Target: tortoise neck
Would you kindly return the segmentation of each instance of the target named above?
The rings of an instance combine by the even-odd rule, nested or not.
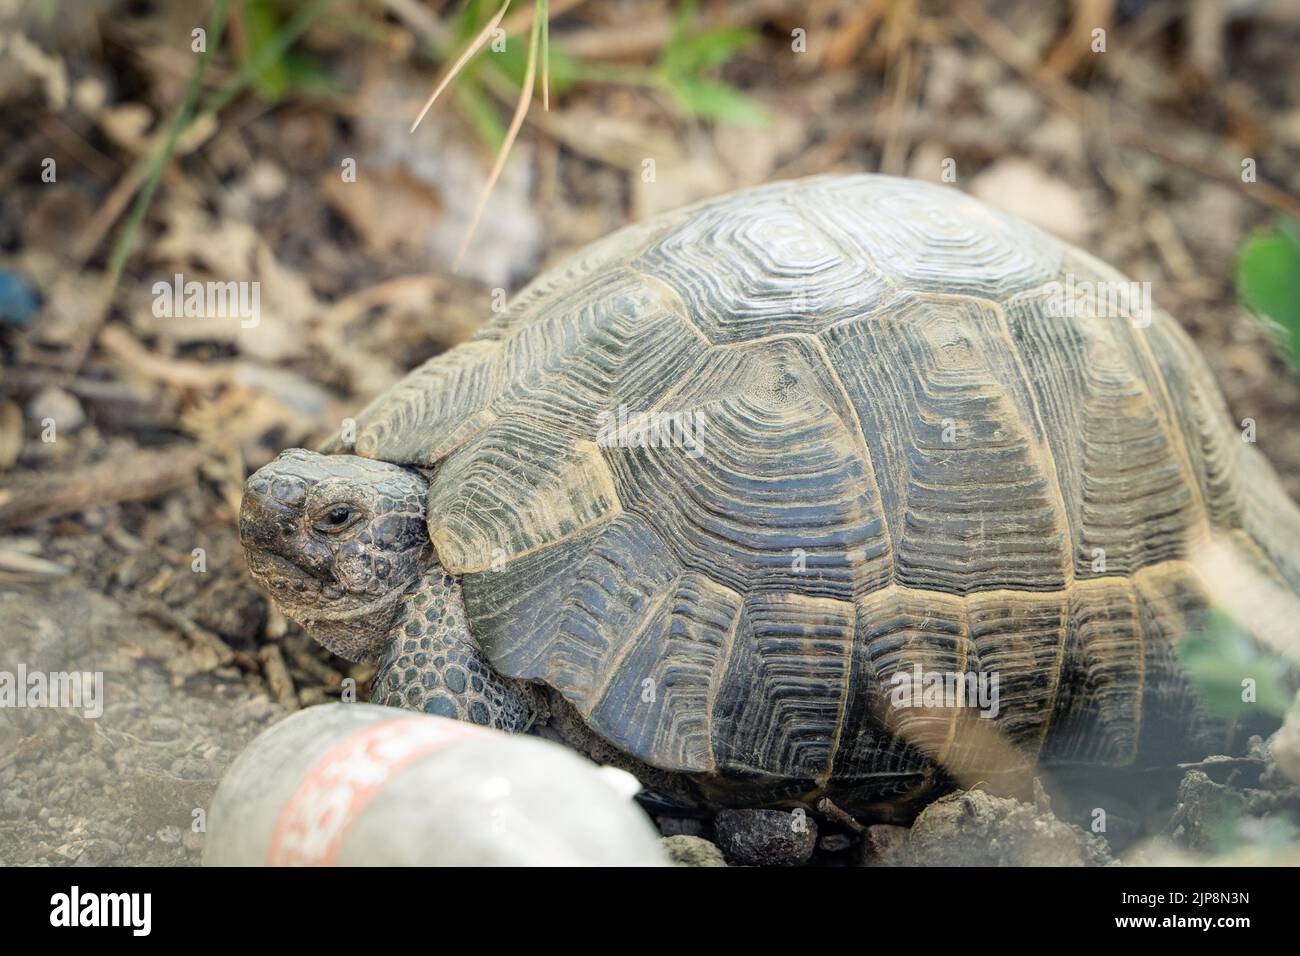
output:
[[[372,685],[370,702],[420,711],[514,732],[528,729],[534,718],[533,697],[521,683],[499,676],[482,653],[470,632],[459,582],[435,565],[410,589],[393,624]]]

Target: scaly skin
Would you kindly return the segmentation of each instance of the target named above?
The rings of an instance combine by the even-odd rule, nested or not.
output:
[[[424,574],[410,592],[390,633],[371,688],[371,703],[411,709],[513,732],[523,732],[532,725],[538,708],[535,694],[523,684],[499,676],[482,656],[469,632],[459,586],[453,578],[435,567]]]

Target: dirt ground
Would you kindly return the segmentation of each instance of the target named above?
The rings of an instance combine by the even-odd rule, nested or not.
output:
[[[879,171],[937,181],[953,170],[956,187],[1024,217],[1144,281],[1205,351],[1236,419],[1255,419],[1258,446],[1300,498],[1300,386],[1262,323],[1239,305],[1233,274],[1242,238],[1300,210],[1300,7],[1293,3],[1114,0],[925,3],[836,0],[705,2],[690,18],[662,2],[551,2],[554,87],[548,113],[534,102],[457,270],[451,268],[494,160],[486,124],[508,125],[517,89],[504,74],[472,74],[410,134],[409,125],[457,48],[459,2],[231,3],[227,37],[207,60],[192,121],[181,125],[153,191],[149,163],[164,148],[198,64],[192,30],[211,27],[218,2],[0,3],[0,669],[103,671],[107,689],[103,718],[87,722],[65,711],[0,710],[0,864],[196,864],[203,838],[191,825],[229,761],[258,730],[290,710],[337,698],[346,676],[365,686],[372,669],[333,658],[272,610],[245,571],[235,527],[243,479],[285,447],[315,444],[406,370],[475,333],[499,300],[572,251],[630,221],[742,186],[818,173]],[[180,272],[186,279],[260,282],[260,319],[159,316],[157,289]],[[723,36],[675,88],[663,65],[701,34]],[[518,53],[532,9],[523,3],[502,22]],[[247,66],[278,37],[288,50],[261,73]],[[1242,182],[1242,161],[1252,160],[1258,181]]]

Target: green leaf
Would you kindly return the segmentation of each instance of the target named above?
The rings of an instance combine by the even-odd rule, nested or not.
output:
[[[316,92],[334,95],[341,93],[343,88],[334,76],[324,69],[318,61],[294,52],[288,52],[283,60],[288,90],[292,92]]]
[[[726,64],[736,52],[756,39],[756,34],[745,28],[728,27],[691,31],[691,24],[695,21],[698,5],[694,0],[682,0],[677,9],[672,37],[666,45],[654,70],[654,75],[673,95],[679,107],[686,113],[700,118],[748,124],[759,124],[767,121],[767,115],[756,102],[725,83],[706,78],[705,74]]]
[[[743,28],[718,28],[676,38],[665,47],[660,60],[660,68],[668,73],[691,75],[710,68],[720,67],[728,62],[739,50],[755,41],[756,35],[753,31]]]
[[[248,47],[246,59],[252,59],[273,41],[279,27],[277,15],[271,0],[243,0],[243,24]],[[269,64],[254,77],[253,85],[259,95],[268,100],[277,100],[285,94],[289,86],[288,73],[284,59],[279,58]]]
[[[491,15],[482,16],[480,3],[476,0],[468,0],[454,19],[453,31],[457,39],[455,46],[459,49],[467,45],[479,31]]]
[[[1205,630],[1187,635],[1178,646],[1181,662],[1206,703],[1214,712],[1226,717],[1238,716],[1261,709],[1277,716],[1285,715],[1295,697],[1287,683],[1288,668],[1285,661],[1264,651],[1224,614],[1214,611]],[[1242,701],[1243,683],[1247,678],[1255,682],[1256,702]]]
[[[1240,300],[1252,310],[1276,324],[1282,333],[1282,352],[1295,369],[1300,373],[1300,222],[1285,219],[1276,228],[1250,236],[1239,249],[1237,268],[1237,287]]]
[[[489,48],[481,57],[484,64],[495,67],[516,87],[522,86],[526,72],[528,55],[526,37],[513,37],[507,39],[505,51],[493,53]],[[571,57],[567,55],[555,44],[551,44],[549,52],[550,88],[552,93],[563,92],[571,88],[578,81],[581,71],[580,65]],[[540,73],[537,81],[540,87]]]
[[[669,88],[684,111],[699,118],[725,121],[742,124],[761,124],[767,121],[767,115],[759,104],[734,88],[721,83],[695,78],[678,77],[665,79]]]
[[[674,17],[672,41],[680,39],[688,30],[698,13],[698,0],[680,0]]]
[[[293,93],[311,90],[328,93],[338,93],[338,84],[316,61],[302,54],[278,49],[286,46],[284,40],[289,27],[282,23],[277,0],[243,0],[243,22],[247,46],[240,64],[244,67],[260,58],[267,62],[252,78],[252,85],[259,96],[268,101],[277,101]]]
[[[498,116],[493,104],[477,80],[463,73],[454,89],[458,101],[465,110],[478,135],[495,151],[501,147],[505,137],[505,128]]]

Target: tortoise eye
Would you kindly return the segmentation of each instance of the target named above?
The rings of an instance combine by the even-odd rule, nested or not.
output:
[[[330,508],[316,523],[315,527],[319,530],[329,533],[343,530],[352,524],[356,514],[350,507],[342,505],[337,505]]]

